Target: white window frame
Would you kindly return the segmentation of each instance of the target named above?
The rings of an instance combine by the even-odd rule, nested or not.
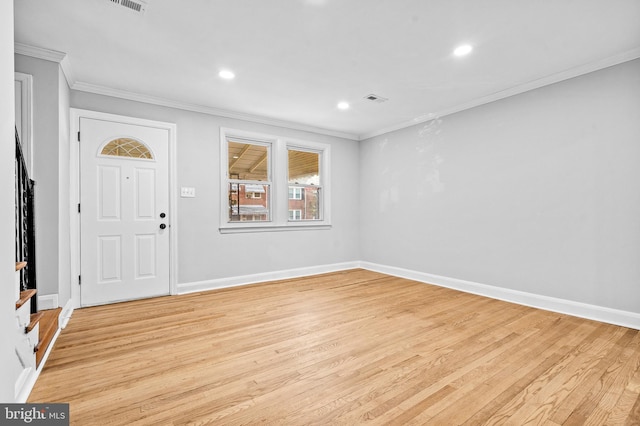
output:
[[[293,197],[288,196],[289,201],[290,200],[302,200],[303,187],[294,186],[290,184],[289,185],[289,190],[293,190]]]
[[[330,145],[321,143],[235,129],[220,127],[220,134],[220,223],[219,229],[221,233],[276,231],[283,231],[309,229],[327,229],[331,228]],[[228,170],[228,138],[244,139],[248,143],[269,144],[270,175],[270,196],[271,216],[269,221],[259,222],[233,222],[229,221],[228,191],[230,180]],[[321,204],[322,211],[320,220],[290,221],[288,205],[289,200],[288,165],[288,149],[320,153],[319,166],[320,170]]]
[[[298,209],[292,209],[290,210],[289,211],[289,221],[300,221],[302,216],[302,210]],[[295,217],[297,216],[298,218]]]

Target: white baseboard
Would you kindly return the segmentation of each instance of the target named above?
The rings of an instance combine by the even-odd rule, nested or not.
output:
[[[435,285],[505,301],[536,308],[621,326],[640,330],[640,314],[632,312],[620,310],[568,300],[519,291],[483,284],[447,277],[384,265],[367,262],[360,262],[359,266],[364,269]]]
[[[38,310],[44,310],[55,309],[59,307],[58,294],[53,294],[47,295],[38,296],[37,303],[38,301]]]
[[[63,309],[59,315],[59,327],[60,329],[64,329],[68,323],[73,313],[74,309],[74,303],[72,299],[69,299],[65,305]]]
[[[29,376],[26,380],[20,393],[17,398],[16,403],[26,403],[27,400],[41,372],[42,371],[56,341],[62,329],[58,328],[49,345],[40,363],[39,367],[31,372]]]
[[[194,282],[178,284],[178,294],[184,294],[245,285],[263,282],[294,278],[357,268],[360,267],[360,262],[354,261],[335,264],[324,265],[293,269],[277,271],[248,275]]]
[[[26,379],[22,389],[16,400],[17,403],[26,403],[27,400],[40,374],[43,369],[50,354],[61,331],[67,324],[73,312],[73,301],[69,300],[59,315],[58,320],[58,329],[54,335],[37,369],[32,370]]]
[[[390,266],[360,261],[342,263],[278,271],[210,280],[178,284],[178,294],[184,294],[272,281],[359,268],[466,292],[522,305],[612,324],[640,330],[640,314],[632,312],[620,310],[563,299],[509,289],[453,278]]]

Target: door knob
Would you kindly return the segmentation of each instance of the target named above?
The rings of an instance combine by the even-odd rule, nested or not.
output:
[[[166,215],[164,212],[159,214],[160,218],[165,218],[166,216]]]
[[[159,229],[164,229],[166,228],[166,224],[162,223],[161,223],[159,227],[161,228]]]

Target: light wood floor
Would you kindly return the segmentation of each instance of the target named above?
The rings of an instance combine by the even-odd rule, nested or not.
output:
[[[440,425],[468,424],[627,425],[640,423],[640,331],[529,308],[361,270],[350,271],[183,296],[168,297],[76,310],[67,328],[61,334],[30,398],[31,402],[70,402],[72,425],[247,424],[261,423],[291,425],[421,424]]]

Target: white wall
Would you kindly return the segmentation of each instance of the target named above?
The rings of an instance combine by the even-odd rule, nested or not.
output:
[[[360,205],[361,253],[365,261],[632,312],[640,313],[640,190],[640,59],[412,127],[376,137],[361,143]]]
[[[13,2],[0,2],[0,200],[0,257],[0,343],[0,402],[15,402],[14,385],[20,371],[15,353],[15,344],[18,335],[16,331],[14,281],[15,271],[15,212],[14,208],[15,190],[14,169],[15,147],[14,124],[14,63],[13,54],[14,46],[13,23]]]
[[[71,107],[174,123],[177,124],[177,169],[178,186],[196,187],[196,198],[178,198],[178,254],[179,270],[178,283],[183,284],[238,276],[354,261],[359,259],[358,244],[358,203],[356,190],[358,177],[358,143],[338,138],[164,107],[71,90]],[[328,230],[313,230],[220,235],[219,231],[220,175],[220,126],[284,136],[330,144],[332,159],[332,228]]]

